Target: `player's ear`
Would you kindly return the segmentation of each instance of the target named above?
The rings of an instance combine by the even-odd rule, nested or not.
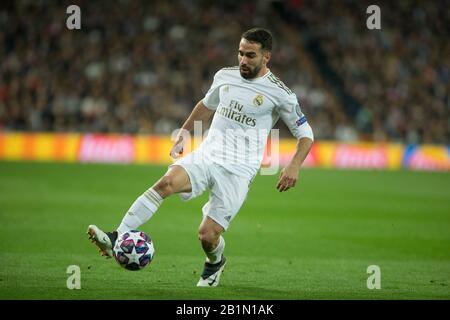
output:
[[[264,51],[263,54],[263,58],[266,65],[267,65],[270,60],[271,56],[271,52],[269,51]]]

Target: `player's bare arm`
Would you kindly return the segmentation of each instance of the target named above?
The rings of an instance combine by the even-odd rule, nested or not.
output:
[[[196,105],[188,118],[183,125],[180,131],[170,152],[170,156],[175,159],[179,157],[183,152],[185,140],[184,142],[183,138],[182,134],[183,130],[190,132],[192,132],[194,128],[194,122],[197,121],[203,121],[201,122],[207,121],[210,119],[214,112],[213,110],[209,109],[204,105],[201,99]]]
[[[301,166],[306,158],[312,146],[313,142],[310,138],[303,137],[298,140],[295,153],[289,164],[281,170],[280,177],[277,185],[277,189],[281,192],[287,191],[289,188],[295,187],[298,177]]]

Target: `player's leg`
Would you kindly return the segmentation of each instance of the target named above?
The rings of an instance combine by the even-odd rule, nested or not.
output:
[[[162,177],[150,188],[138,197],[127,212],[117,230],[120,233],[130,230],[136,229],[140,226],[148,221],[158,209],[164,199],[175,193],[186,192],[191,192],[191,185],[189,177],[186,171],[183,167],[175,165],[170,167],[167,173]]]
[[[197,286],[202,287],[217,286],[219,283],[221,274],[226,264],[226,259],[223,255],[225,245],[225,241],[222,235],[224,228],[214,220],[207,216],[205,216],[200,225],[198,236],[206,256],[206,260],[203,271]]]
[[[213,166],[210,170],[212,178],[212,184],[210,198],[203,208],[203,212],[204,218],[199,229],[199,237],[206,256],[206,260],[203,272],[196,286],[216,286],[219,284],[220,276],[224,268],[226,261],[224,254],[225,245],[225,241],[222,235],[228,228],[231,222],[238,212],[246,198],[249,186],[249,179],[234,175],[222,168]]]
[[[225,246],[225,241],[221,235],[225,229],[222,226],[207,216],[202,219],[202,222],[199,227],[198,236],[200,241],[203,249],[206,255],[206,260],[208,263],[215,264],[221,261],[222,256]]]
[[[187,173],[183,167],[175,165],[170,167],[167,173],[162,177],[150,188],[137,198],[128,210],[116,231],[110,232],[104,232],[95,225],[90,225],[87,232],[91,241],[96,245],[103,256],[112,257],[112,249],[119,234],[131,230],[137,229],[143,224],[147,222],[154,214],[162,203],[164,199],[175,193],[186,192],[191,192],[191,185],[189,177]]]

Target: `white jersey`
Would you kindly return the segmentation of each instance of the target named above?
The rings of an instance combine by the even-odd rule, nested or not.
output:
[[[207,136],[198,149],[201,153],[205,161],[211,161],[222,166],[227,170],[237,175],[253,179],[261,165],[268,136],[272,128],[280,117],[290,130],[294,137],[298,138],[305,137],[313,138],[312,130],[301,110],[296,95],[269,71],[264,76],[249,80],[243,78],[240,74],[239,67],[222,68],[215,74],[213,83],[202,102],[208,109],[216,110]]]

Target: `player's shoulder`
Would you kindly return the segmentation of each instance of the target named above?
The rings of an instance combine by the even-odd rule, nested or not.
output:
[[[233,66],[229,67],[224,67],[219,70],[220,71],[224,72],[228,72],[239,71],[239,66]]]
[[[215,73],[214,77],[214,81],[218,82],[219,83],[230,82],[234,82],[239,79],[240,75],[239,70],[239,66],[234,66],[236,67],[226,67],[222,68]]]
[[[217,71],[216,76],[221,76],[225,77],[229,76],[234,77],[239,76],[239,66],[234,66],[230,67],[224,67]]]
[[[280,91],[283,95],[288,95],[286,96],[293,95],[294,95],[293,91],[278,77],[272,73],[270,71],[270,73],[266,78],[266,83],[270,85],[274,90]]]
[[[266,84],[270,87],[270,90],[274,92],[276,96],[280,97],[283,100],[295,100],[297,99],[295,94],[282,80],[272,73],[270,71],[270,73],[265,79]]]

